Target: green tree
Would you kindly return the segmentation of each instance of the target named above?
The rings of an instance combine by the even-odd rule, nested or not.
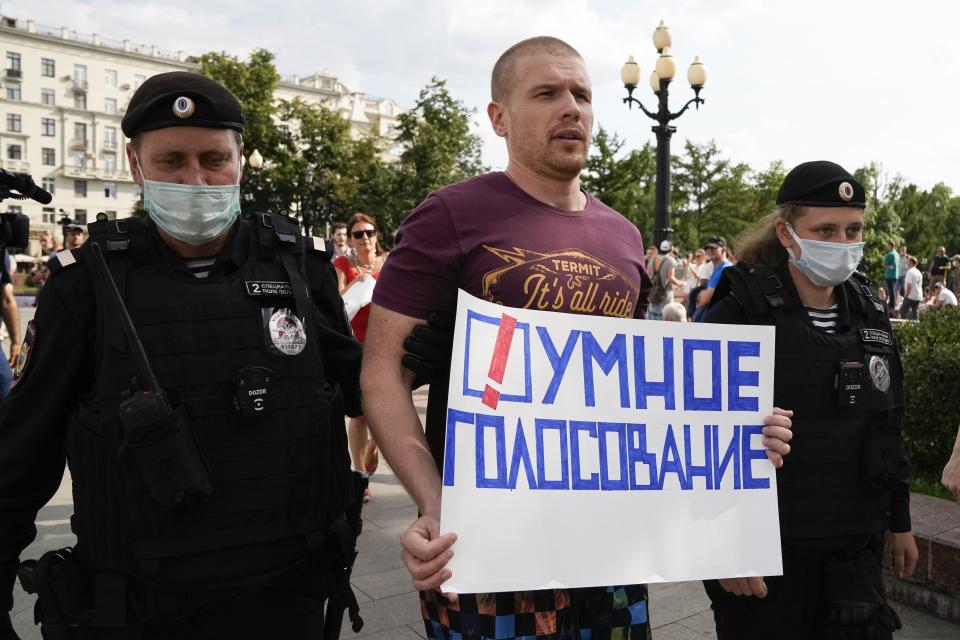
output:
[[[880,163],[873,162],[856,170],[853,175],[864,186],[867,205],[863,238],[864,242],[864,257],[859,268],[876,282],[883,282],[883,259],[886,252],[885,244],[888,240],[898,246],[903,240],[902,223],[893,199],[901,190],[901,178],[897,176],[891,180]]]
[[[624,142],[618,136],[609,134],[601,125],[593,138],[592,149],[581,178],[582,187],[607,205],[622,214],[641,230],[646,240],[652,240],[653,212],[655,197],[655,148],[649,143],[626,154],[621,153]]]
[[[200,72],[226,86],[239,99],[246,121],[246,127],[243,135],[245,155],[256,149],[265,157],[274,160],[278,157],[278,149],[282,142],[281,132],[276,125],[277,104],[274,95],[280,76],[273,63],[274,55],[265,49],[255,49],[246,62],[224,52],[210,52],[193,59],[200,67]],[[288,208],[290,200],[285,200],[275,192],[276,184],[270,171],[256,171],[247,166],[240,184],[243,212],[262,211],[280,211]]]
[[[419,94],[414,107],[400,115],[398,142],[405,147],[395,168],[396,174],[394,196],[390,201],[383,217],[389,228],[395,227],[424,198],[432,191],[484,171],[480,155],[481,140],[478,136],[470,133],[471,120],[475,112],[450,95],[444,80],[434,77]]]

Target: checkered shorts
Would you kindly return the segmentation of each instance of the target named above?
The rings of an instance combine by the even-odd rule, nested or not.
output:
[[[624,587],[604,587],[574,590],[551,590],[460,595],[458,603],[451,603],[437,592],[421,592],[420,599],[427,637],[431,640],[650,640],[647,605],[647,589],[644,584]]]

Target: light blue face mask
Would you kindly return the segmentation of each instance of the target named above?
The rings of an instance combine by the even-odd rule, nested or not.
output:
[[[862,258],[864,242],[848,243],[836,243],[800,238],[789,223],[785,227],[800,247],[801,255],[797,259],[791,250],[789,262],[802,272],[813,284],[822,287],[830,287],[837,286],[847,280],[854,272]]]
[[[202,245],[215,239],[228,229],[240,215],[239,183],[231,185],[188,185],[153,181],[143,178],[144,208],[156,224],[171,236],[190,245]]]

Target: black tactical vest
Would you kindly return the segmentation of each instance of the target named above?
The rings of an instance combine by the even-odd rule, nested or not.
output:
[[[787,272],[741,263],[724,271],[731,292],[741,304],[751,323],[776,325],[774,405],[794,411],[791,450],[777,476],[781,534],[785,538],[814,538],[875,532],[885,529],[889,507],[889,496],[900,459],[900,430],[903,408],[903,376],[898,349],[883,305],[874,298],[864,278],[857,273],[842,285],[838,302],[848,304],[850,326],[830,335],[810,325]]]
[[[124,434],[117,407],[139,377],[113,303],[98,277],[97,379],[91,396],[83,398],[68,436],[67,448],[73,476],[75,511],[73,525],[81,558],[99,571],[117,572],[162,589],[197,590],[255,584],[294,567],[323,545],[332,524],[340,518],[351,498],[352,483],[342,422],[331,419],[333,392],[325,377],[315,333],[316,314],[303,279],[310,250],[293,221],[283,217],[261,215],[241,222],[237,240],[249,242],[246,263],[230,275],[202,279],[172,269],[160,258],[158,241],[137,218],[90,224],[90,240],[100,243],[157,378],[174,405],[184,410],[213,484],[213,494],[204,504],[164,509],[151,497],[134,457],[124,450]],[[269,389],[262,398],[240,398],[242,372],[258,366],[271,371]],[[240,409],[238,399],[259,403],[249,418]]]

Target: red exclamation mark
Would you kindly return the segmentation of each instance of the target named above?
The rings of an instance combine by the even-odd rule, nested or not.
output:
[[[498,333],[488,373],[488,377],[498,384],[502,384],[514,332],[518,319],[504,313],[501,317]],[[482,398],[482,402],[493,409],[497,408],[500,396],[500,392],[487,383]]]

